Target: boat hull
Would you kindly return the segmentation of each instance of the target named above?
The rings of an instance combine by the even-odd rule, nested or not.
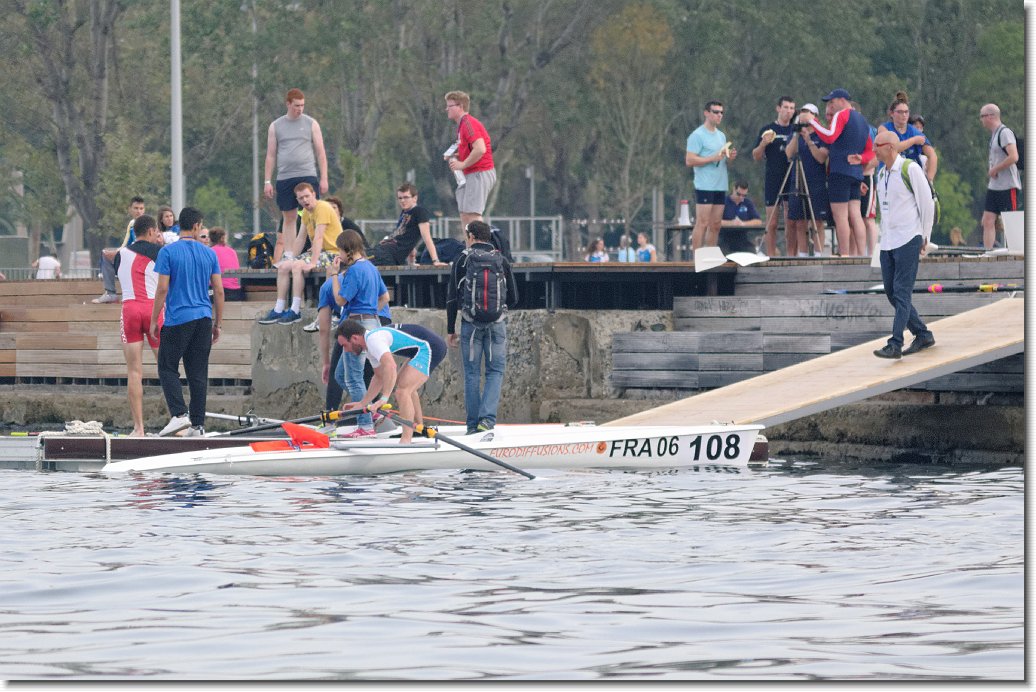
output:
[[[450,435],[446,428],[441,434],[522,469],[612,469],[643,470],[699,466],[746,467],[751,459],[761,425],[661,426],[612,427],[547,425],[501,426],[487,433]],[[107,463],[102,471],[110,473],[155,471],[269,476],[314,476],[369,475],[431,469],[468,469],[500,471],[501,467],[444,441],[423,440],[412,445],[400,445],[390,440],[338,441],[339,447],[257,451],[249,446],[193,451]]]

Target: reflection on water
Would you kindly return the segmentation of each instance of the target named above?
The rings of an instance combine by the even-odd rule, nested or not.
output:
[[[1020,679],[1023,675],[1023,473],[1021,469],[849,468],[823,464],[779,463],[737,474],[584,472],[546,472],[534,482],[506,473],[431,472],[356,478],[249,478],[143,475],[111,478],[95,475],[0,472],[5,545],[0,554],[0,678],[426,679]]]

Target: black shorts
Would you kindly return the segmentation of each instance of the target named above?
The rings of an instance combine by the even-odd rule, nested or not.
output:
[[[996,190],[988,189],[985,200],[984,211],[993,213],[997,215],[1004,211],[1018,211],[1019,189],[1012,188],[1007,190]]]
[[[724,191],[695,190],[695,194],[696,204],[703,205],[725,205],[726,192]]]
[[[299,206],[294,188],[300,183],[307,182],[313,187],[315,195],[319,199],[320,195],[319,188],[319,179],[315,176],[305,176],[276,181],[276,202],[280,211],[288,211],[297,210]]]
[[[861,181],[847,175],[836,173],[830,173],[828,179],[828,194],[830,203],[846,203],[852,200],[860,200],[860,185]]]
[[[813,187],[810,188],[810,201],[812,206],[815,219],[819,225],[823,224],[828,218],[828,204],[825,185],[823,192],[815,192]],[[804,199],[794,193],[789,195],[788,200],[788,216],[789,220],[808,220],[809,216],[809,209]]]
[[[764,206],[769,207],[776,206],[781,200],[777,198],[783,182],[784,184],[787,168],[783,170],[772,174],[767,173],[764,186]],[[789,182],[794,183],[793,179]]]

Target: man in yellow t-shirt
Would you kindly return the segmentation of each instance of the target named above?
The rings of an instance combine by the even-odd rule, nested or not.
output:
[[[302,226],[311,242],[311,250],[302,254],[306,237],[299,233],[294,248],[286,248],[282,260],[278,263],[277,288],[278,296],[274,308],[263,318],[259,320],[259,324],[290,324],[301,320],[301,309],[306,275],[315,269],[322,269],[332,263],[338,252],[336,241],[343,229],[336,208],[326,201],[318,200],[311,184],[303,181],[294,188],[298,202],[303,210],[301,216]],[[289,285],[293,291],[290,307],[286,310]]]

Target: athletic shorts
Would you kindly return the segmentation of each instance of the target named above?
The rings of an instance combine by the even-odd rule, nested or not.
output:
[[[122,343],[126,344],[142,342],[146,338],[151,348],[158,348],[160,342],[159,338],[151,336],[149,332],[151,324],[151,315],[153,308],[153,300],[131,300],[122,302],[120,322],[120,334]],[[164,319],[164,312],[159,315],[159,332],[162,327]]]
[[[320,195],[319,188],[319,179],[315,176],[306,176],[302,177],[297,177],[276,181],[276,199],[279,211],[286,211],[297,210],[299,206],[294,188],[299,184],[303,182],[307,182],[311,184],[314,190],[315,195],[319,199]]]
[[[338,256],[337,252],[333,253],[325,251],[319,254],[316,263],[316,269],[322,269],[333,264],[334,258]],[[312,257],[312,253],[310,250],[295,258],[307,263],[311,261]]]
[[[466,184],[458,187],[456,191],[456,196],[459,212],[467,214],[483,214],[490,193],[496,182],[495,168],[487,170],[466,174]]]
[[[779,201],[778,196],[781,186],[785,179],[787,168],[778,175],[767,175],[764,186],[764,206],[769,207],[777,205]],[[789,183],[795,182],[793,178]]]
[[[395,355],[410,358],[406,365],[412,366],[427,377],[442,361],[446,354],[446,345],[442,338],[432,331],[420,325],[412,324],[407,324],[403,330],[403,325],[394,325],[397,329],[428,343],[429,349],[408,348],[395,351]]]
[[[863,218],[876,218],[876,200],[877,198],[875,186],[875,176],[871,174],[864,177],[864,182],[867,186],[867,191],[865,195],[861,193],[861,210]]]
[[[813,187],[810,187],[810,200],[813,210],[813,214],[818,225],[822,225],[829,217],[829,211],[825,185],[825,187],[822,193],[815,192]],[[788,198],[788,216],[789,220],[802,220],[809,219],[809,210],[808,206],[803,199],[796,194],[791,194]]]
[[[996,190],[988,189],[985,200],[984,211],[993,213],[998,215],[1004,211],[1018,211],[1019,193],[1018,189],[1013,188],[1005,190]]]
[[[837,173],[830,173],[828,177],[828,194],[830,203],[846,203],[852,200],[860,200],[860,181],[850,176]]]
[[[724,205],[726,195],[725,191],[695,190],[695,196],[696,204],[703,205]]]

